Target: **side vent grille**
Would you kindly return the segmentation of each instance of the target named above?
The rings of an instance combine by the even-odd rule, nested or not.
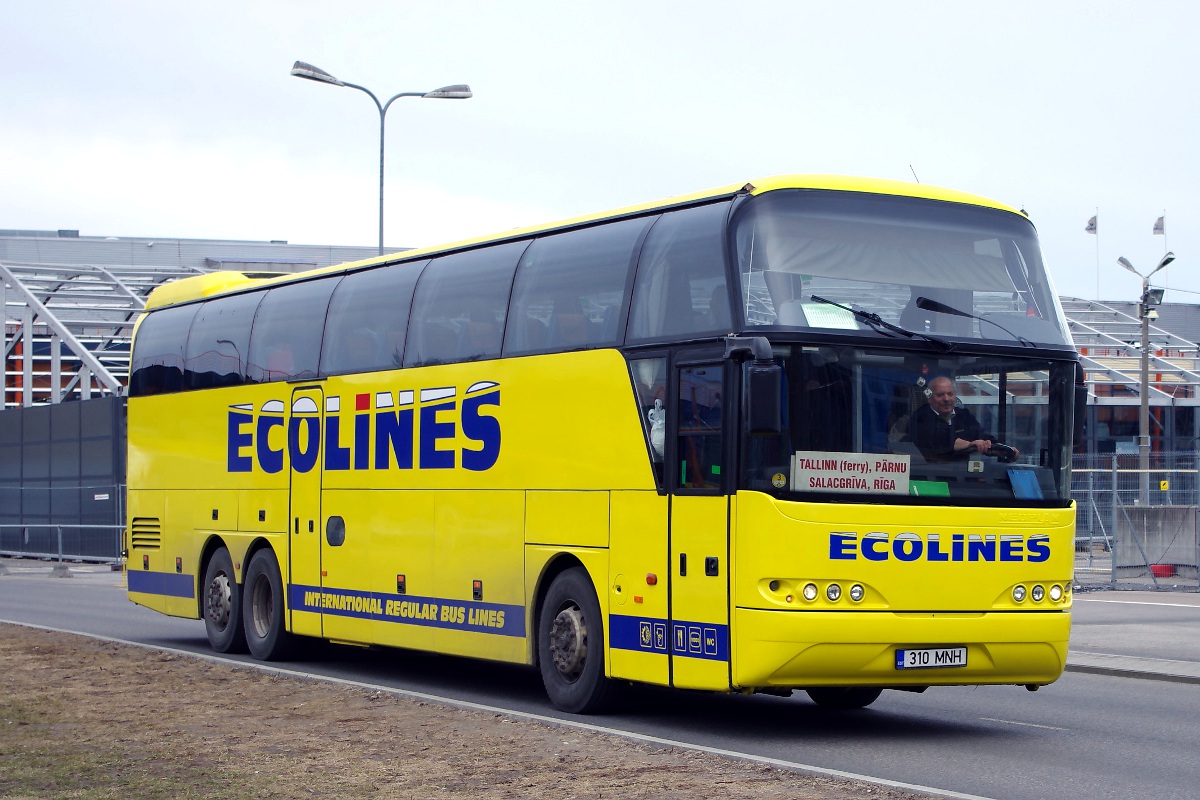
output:
[[[134,517],[130,525],[131,537],[131,545],[133,549],[159,550],[161,543],[161,521],[157,518],[138,518]]]

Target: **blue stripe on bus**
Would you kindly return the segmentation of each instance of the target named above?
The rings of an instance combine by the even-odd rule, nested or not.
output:
[[[192,575],[167,572],[161,572],[130,570],[127,574],[127,583],[128,591],[147,594],[190,599],[195,597],[194,579]]]
[[[446,599],[289,584],[288,601],[292,610],[388,622],[484,633],[523,638],[525,634],[525,611],[523,606]]]
[[[658,618],[648,618],[620,615],[609,615],[610,644],[611,648],[665,655],[671,652],[674,656],[719,661],[729,661],[729,629],[727,625],[706,622],[674,621]]]

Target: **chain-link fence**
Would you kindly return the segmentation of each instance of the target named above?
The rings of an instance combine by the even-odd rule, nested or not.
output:
[[[1139,454],[1083,454],[1074,456],[1072,495],[1077,505],[1075,580],[1080,587],[1109,587],[1196,590],[1200,587],[1200,538],[1198,534],[1198,510],[1200,506],[1200,460],[1195,452],[1151,453],[1148,472],[1140,469]]]

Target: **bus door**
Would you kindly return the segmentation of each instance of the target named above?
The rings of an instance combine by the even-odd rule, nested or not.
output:
[[[323,584],[321,550],[323,532],[321,522],[321,492],[322,482],[321,433],[323,429],[324,397],[320,386],[301,386],[293,391],[288,419],[287,446],[290,457],[290,497],[288,565],[285,570],[288,587],[290,622],[289,629],[295,633],[322,636],[322,616],[320,612],[297,610],[306,592],[317,592]]]
[[[730,681],[728,538],[731,499],[722,492],[725,455],[725,369],[720,363],[682,366],[676,370],[673,463],[667,473],[671,488],[670,509],[670,644],[672,685],[683,688],[727,689]]]

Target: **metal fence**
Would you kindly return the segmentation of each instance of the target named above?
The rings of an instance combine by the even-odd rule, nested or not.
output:
[[[1169,589],[1194,591],[1200,588],[1200,537],[1198,533],[1198,510],[1200,506],[1200,462],[1195,451],[1151,453],[1148,474],[1139,469],[1139,454],[1080,454],[1073,458],[1072,495],[1077,505],[1075,583],[1082,587]],[[1149,488],[1145,503],[1142,499],[1143,476],[1148,477]]]
[[[59,562],[76,561],[118,564],[121,560],[123,525],[47,525],[0,525],[0,556],[33,558],[54,560]]]
[[[125,523],[125,488],[122,484],[102,483],[56,483],[52,485],[0,485],[0,556],[106,563],[116,563],[121,559],[122,533]]]

